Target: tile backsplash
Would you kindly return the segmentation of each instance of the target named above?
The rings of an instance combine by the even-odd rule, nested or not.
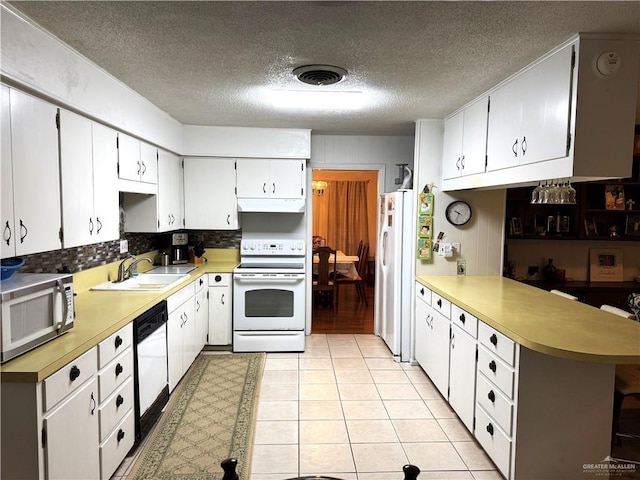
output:
[[[69,272],[74,273],[121,260],[130,254],[139,254],[168,247],[168,234],[122,233],[121,238],[127,240],[129,245],[129,253],[125,254],[120,254],[120,241],[118,240],[87,245],[73,248],[63,249],[22,256],[26,264],[19,271],[25,273],[54,273],[67,268]],[[205,248],[232,248],[239,249],[242,231],[240,229],[235,231],[186,231],[189,235],[189,244],[192,245],[196,242],[203,242]]]

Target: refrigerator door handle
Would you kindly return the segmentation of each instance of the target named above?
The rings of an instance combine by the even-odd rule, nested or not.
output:
[[[382,238],[382,265],[385,266],[387,265],[386,258],[387,253],[386,242],[388,234],[388,232],[384,230]]]

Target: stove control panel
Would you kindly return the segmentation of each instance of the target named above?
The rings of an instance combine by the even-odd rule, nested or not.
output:
[[[305,253],[305,244],[304,240],[298,239],[280,239],[276,240],[272,239],[241,239],[241,256],[253,255],[268,256],[303,256]]]

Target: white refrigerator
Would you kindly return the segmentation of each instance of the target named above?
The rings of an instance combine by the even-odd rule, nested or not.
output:
[[[378,253],[376,257],[375,292],[375,331],[385,342],[391,351],[396,361],[409,361],[411,356],[411,340],[412,330],[414,274],[415,270],[415,226],[416,222],[415,213],[416,198],[414,190],[401,190],[381,195],[380,215],[378,230]]]

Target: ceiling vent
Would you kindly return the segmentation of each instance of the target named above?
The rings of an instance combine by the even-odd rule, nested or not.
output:
[[[293,74],[302,82],[310,85],[321,86],[331,85],[337,83],[343,79],[347,73],[347,71],[340,67],[328,65],[305,65],[297,68],[293,70]]]

